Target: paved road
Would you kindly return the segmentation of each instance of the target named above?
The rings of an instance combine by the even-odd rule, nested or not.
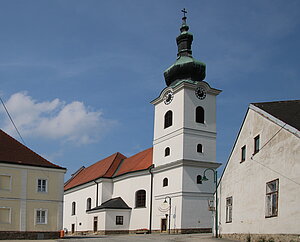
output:
[[[95,241],[104,242],[137,242],[141,241],[145,242],[149,241],[170,242],[200,242],[198,241],[205,242],[231,242],[234,240],[212,238],[212,234],[180,234],[176,235],[160,234],[153,234],[149,235],[145,234],[146,235],[118,235],[100,236],[102,235],[89,236],[67,237],[63,239],[53,240],[14,240],[9,242],[30,242],[28,241],[37,242],[55,242],[53,241],[60,242],[97,242]]]

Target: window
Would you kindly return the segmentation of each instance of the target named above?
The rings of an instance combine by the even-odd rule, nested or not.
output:
[[[278,191],[279,181],[278,179],[267,183],[266,184],[266,212],[265,217],[273,217],[278,215]]]
[[[136,192],[136,206],[135,206],[136,208],[145,207],[146,201],[146,191],[144,190],[140,190]]]
[[[40,192],[47,192],[47,180],[45,179],[38,179],[37,191]]]
[[[199,153],[203,153],[203,149],[202,144],[198,144],[197,147],[197,152]]]
[[[41,209],[37,209],[36,212],[36,224],[47,224],[47,210]]]
[[[258,134],[254,139],[254,154],[258,152],[259,151],[260,141],[260,137]]]
[[[75,215],[76,213],[76,203],[74,202],[72,202],[72,210],[71,215]]]
[[[197,180],[197,184],[202,184],[202,176],[201,175],[197,175],[197,179],[195,180]]]
[[[172,126],[172,120],[173,114],[171,110],[167,111],[167,112],[164,117],[164,128],[168,128],[168,127]]]
[[[246,157],[246,145],[244,145],[241,149],[241,162],[245,161]]]
[[[7,207],[0,207],[0,224],[10,224],[11,222],[11,208]]]
[[[86,205],[86,209],[89,210],[91,209],[91,198],[88,198],[87,201]]]
[[[232,204],[233,201],[232,197],[227,197],[226,200],[226,223],[231,223],[232,221],[232,206],[233,202]]]
[[[169,156],[170,154],[170,148],[168,147],[166,148],[165,149],[165,156]]]
[[[123,216],[116,216],[116,225],[123,225]]]
[[[4,190],[8,191],[11,190],[11,177],[10,175],[2,174],[0,176],[0,190]]]
[[[199,105],[196,109],[196,121],[197,123],[201,123],[204,124],[204,109],[200,106]]]
[[[169,186],[168,185],[168,178],[164,178],[163,181],[163,187]]]

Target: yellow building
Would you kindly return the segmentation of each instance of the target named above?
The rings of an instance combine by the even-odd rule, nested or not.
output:
[[[66,169],[52,163],[43,158],[1,130],[0,131],[0,239],[24,238],[38,239],[59,237],[59,232],[62,228],[63,204],[63,192],[64,176]]]

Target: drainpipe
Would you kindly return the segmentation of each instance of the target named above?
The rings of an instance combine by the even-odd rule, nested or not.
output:
[[[153,165],[149,168],[149,172],[151,176],[150,193],[150,213],[149,228],[149,234],[153,233],[152,232],[152,210],[153,194],[153,175],[152,170],[154,167],[154,165]]]
[[[96,187],[96,206],[95,207],[99,206],[98,205],[98,184],[100,183],[96,182],[96,180],[93,181],[95,182],[97,186]]]

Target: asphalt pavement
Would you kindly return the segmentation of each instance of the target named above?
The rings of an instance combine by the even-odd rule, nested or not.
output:
[[[214,242],[218,241],[219,242],[232,242],[233,240],[224,239],[220,238],[213,238],[211,234],[170,234],[172,235],[166,234],[145,234],[139,235],[131,234],[129,235],[101,235],[79,236],[70,236],[63,239],[47,240],[8,240],[11,242],[45,242],[49,241],[54,242],[96,242],[96,241],[103,242],[137,242],[141,241],[145,242],[149,241],[170,242]],[[7,240],[1,240],[4,241],[9,241]]]

